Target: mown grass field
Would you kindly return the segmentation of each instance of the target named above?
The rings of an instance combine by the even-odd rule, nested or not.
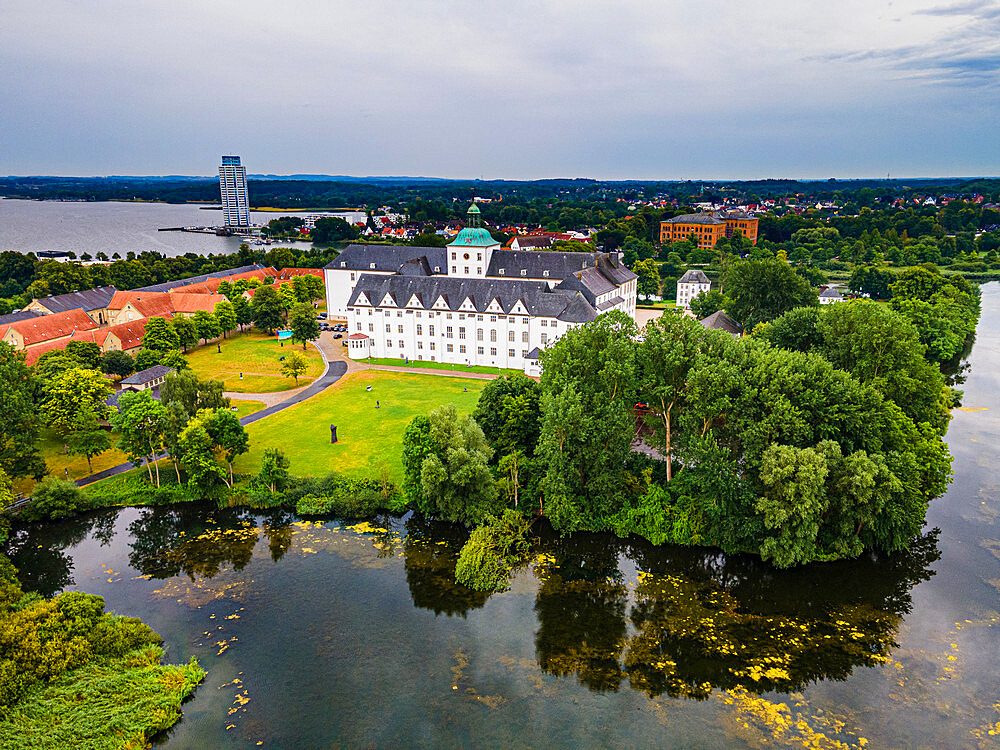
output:
[[[128,461],[127,457],[117,448],[118,436],[112,431],[110,435],[112,448],[92,459],[93,470],[88,470],[86,457],[63,453],[64,446],[53,430],[46,428],[41,431],[37,447],[48,468],[50,475],[63,479],[75,480]],[[32,477],[21,477],[14,480],[14,491],[28,494],[32,491],[36,483]]]
[[[464,365],[430,361],[418,361],[393,358],[380,358],[370,357],[360,361],[370,364],[386,366],[432,369],[452,371],[458,373],[465,372],[483,374],[501,374],[506,375],[523,374],[522,370],[517,369],[482,366],[468,366]]]
[[[200,377],[221,380],[226,391],[246,393],[258,393],[277,392],[308,385],[322,373],[324,367],[321,355],[314,346],[308,345],[304,352],[301,345],[286,341],[284,347],[272,336],[254,331],[234,334],[221,342],[221,353],[217,352],[215,342],[188,352],[187,359],[193,371]],[[297,387],[294,379],[281,375],[281,358],[294,350],[305,355],[310,365],[305,373],[299,376]]]
[[[439,404],[455,403],[461,412],[470,413],[475,407],[479,394],[487,380],[368,370],[347,374],[336,384],[319,395],[249,426],[251,452],[237,460],[233,468],[240,472],[257,472],[265,449],[271,447],[282,449],[291,462],[290,473],[302,475],[319,475],[334,470],[357,477],[380,476],[384,469],[395,483],[401,482],[403,474],[401,461],[402,437],[406,426],[415,415],[428,413]],[[338,444],[330,444],[330,424],[338,426]]]

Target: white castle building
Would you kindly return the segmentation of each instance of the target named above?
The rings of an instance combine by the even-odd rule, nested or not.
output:
[[[700,294],[709,292],[711,289],[711,282],[704,272],[700,270],[688,270],[679,279],[676,286],[676,303],[678,307],[685,308],[690,307],[690,301]]]
[[[348,355],[355,360],[370,357],[521,369],[530,374],[538,374],[538,353],[568,329],[593,320],[600,314],[616,308],[635,318],[637,276],[622,264],[619,254],[505,250],[481,225],[479,208],[472,204],[467,227],[445,248],[403,246],[351,245],[324,269],[328,315],[348,320]]]

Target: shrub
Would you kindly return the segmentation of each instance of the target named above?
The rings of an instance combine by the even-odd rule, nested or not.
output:
[[[81,489],[72,482],[54,477],[47,477],[37,484],[32,495],[32,501],[21,513],[22,517],[29,521],[34,521],[47,519],[53,520],[69,516],[90,507],[87,498]]]
[[[382,510],[399,511],[404,501],[396,486],[384,480],[362,479],[350,479],[334,472],[321,477],[305,477],[294,480],[283,497],[296,504],[296,512],[300,515],[331,515],[349,518],[367,518]]]
[[[153,505],[164,505],[195,500],[196,496],[184,485],[164,483],[158,488],[142,478],[134,477],[123,477],[112,480],[100,482],[87,488],[86,492],[91,507],[115,507]]]

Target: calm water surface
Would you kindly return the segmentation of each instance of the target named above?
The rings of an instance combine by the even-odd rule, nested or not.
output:
[[[162,745],[168,748],[398,746],[449,747],[997,747],[1000,713],[1000,615],[997,611],[1000,582],[1000,395],[1000,284],[984,287],[984,313],[966,374],[964,409],[955,412],[948,438],[955,457],[955,482],[929,510],[927,535],[909,553],[777,572],[756,559],[582,534],[564,540],[540,530],[537,556],[504,593],[487,596],[454,584],[453,571],[463,532],[414,517],[384,518],[358,526],[306,523],[290,514],[194,507],[114,510],[20,533],[13,557],[27,585],[47,594],[68,588],[104,595],[109,609],[142,618],[165,637],[169,660],[198,658],[209,674]]]
[[[158,232],[159,228],[190,226],[212,226],[222,223],[221,210],[201,210],[198,205],[174,205],[153,203],[40,201],[0,199],[0,251],[35,252],[45,250],[71,251],[77,254],[104,252],[110,257],[116,252],[124,258],[127,252],[156,251],[170,257],[190,252],[202,254],[236,252],[241,238],[182,232]],[[251,212],[251,222],[261,224],[283,215],[307,215],[302,212]],[[310,248],[312,243],[294,243],[282,241],[281,246]],[[340,214],[356,221],[365,217],[360,214]]]

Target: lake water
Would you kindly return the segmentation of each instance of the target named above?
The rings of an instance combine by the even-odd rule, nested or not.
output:
[[[35,252],[43,250],[71,251],[77,254],[104,252],[110,257],[116,252],[125,257],[127,252],[155,251],[171,257],[190,252],[202,254],[236,252],[242,239],[236,237],[221,237],[209,234],[177,232],[158,232],[160,228],[191,226],[213,226],[222,223],[221,209],[203,210],[198,205],[177,205],[153,203],[40,201],[0,199],[0,251]],[[251,222],[264,225],[272,219],[285,215],[305,216],[308,212],[265,212],[251,211]],[[352,221],[363,220],[365,215],[354,213],[339,213]],[[296,243],[281,241],[282,246],[311,247],[311,243]]]
[[[172,662],[197,657],[209,674],[162,743],[166,748],[367,746],[376,747],[898,747],[965,748],[996,747],[1000,730],[1000,613],[1000,476],[1000,284],[984,287],[984,313],[969,361],[963,409],[955,412],[949,436],[956,478],[948,493],[931,505],[926,536],[905,554],[776,571],[755,558],[582,534],[563,540],[540,528],[537,556],[504,593],[487,596],[455,584],[453,574],[464,531],[415,517],[383,518],[358,526],[303,522],[292,514],[194,506],[114,510],[19,532],[12,556],[27,586],[48,595],[66,588],[104,595],[109,609],[142,618],[163,635]]]

